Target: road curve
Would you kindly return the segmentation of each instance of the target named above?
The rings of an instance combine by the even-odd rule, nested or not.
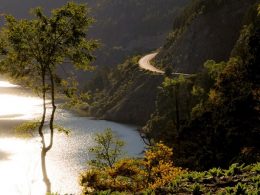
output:
[[[165,72],[153,66],[150,62],[151,60],[155,58],[158,53],[159,52],[156,52],[146,55],[140,59],[138,63],[140,68],[143,69],[153,72],[161,74],[165,74]],[[193,74],[188,74],[176,72],[173,72],[172,75],[179,76],[179,75],[188,76],[192,75]]]
[[[145,56],[140,59],[138,63],[139,63],[139,67],[142,69],[149,70],[147,71],[155,72],[160,74],[164,74],[165,72],[159,69],[158,69],[152,65],[151,65],[150,61],[159,53],[156,52],[154,53],[152,53]]]

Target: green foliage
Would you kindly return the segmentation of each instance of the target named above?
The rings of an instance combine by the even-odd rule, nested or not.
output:
[[[31,121],[25,122],[21,124],[16,127],[15,126],[15,131],[17,136],[27,137],[29,138],[35,136],[38,132],[39,127],[41,122],[39,121],[41,120],[33,120],[35,121]],[[59,133],[63,133],[67,135],[71,132],[71,130],[61,126],[57,124],[55,124],[54,127]]]
[[[202,87],[194,85],[192,89],[192,92],[191,92],[193,96],[197,96],[201,97],[205,92],[205,91]]]
[[[16,127],[15,126],[15,131],[17,136],[27,137],[31,137],[35,136],[38,132],[39,127],[41,123],[40,120],[33,120],[35,121],[31,121],[25,122],[21,124]],[[54,127],[59,133],[64,133],[68,136],[71,131],[71,130],[61,126],[62,125],[55,124]]]
[[[163,87],[165,88],[173,86],[180,85],[186,82],[187,82],[184,77],[185,76],[181,75],[179,77],[172,79],[168,77],[167,76],[162,84]]]
[[[234,191],[235,195],[244,195],[248,194],[247,191],[247,190],[246,186],[240,183],[238,183],[235,187]]]
[[[65,96],[64,98],[66,99],[65,103],[63,103],[61,107],[65,108],[70,109],[84,108],[89,105],[88,103],[91,97],[89,92],[79,92],[79,84],[74,76],[71,77],[69,77],[65,80],[63,79],[59,81],[60,89],[60,90]]]
[[[183,171],[177,172],[173,175],[170,175],[171,172],[167,172],[168,177],[164,178],[169,182],[159,184],[155,189],[153,185],[145,185],[148,174],[142,166],[142,160],[128,159],[124,159],[117,162],[113,168],[109,168],[105,170],[87,170],[81,177],[81,184],[84,190],[83,194],[101,194],[105,193],[112,194],[129,194],[133,193],[148,194],[219,194],[241,194],[239,195],[246,194],[258,195],[260,188],[259,189],[260,177],[255,171],[259,165],[259,163],[246,166],[234,164],[230,166],[230,168],[226,170],[218,168],[214,168],[208,171],[200,172]],[[156,158],[157,154],[161,155],[163,153],[162,149],[163,145],[157,145],[157,151],[148,150],[146,155]],[[226,174],[236,166],[239,171],[232,175]],[[144,159],[144,164],[148,161]],[[168,151],[171,149],[164,148]]]
[[[226,63],[224,62],[216,63],[216,62],[212,60],[208,60],[208,61],[204,63],[204,67],[206,68],[209,75],[211,79],[216,80],[220,74],[224,69],[226,65]]]
[[[213,168],[208,171],[210,175],[212,175],[214,177],[219,177],[223,175],[223,173],[222,169],[218,168],[214,168],[216,167]]]
[[[240,173],[241,170],[242,172],[242,167],[243,169],[244,165],[240,165],[237,163],[234,164],[233,163],[225,173],[227,176],[232,176],[236,175]]]
[[[255,173],[260,174],[260,163],[258,163],[253,167],[252,171],[257,172]]]
[[[205,172],[197,172],[196,171],[188,173],[187,177],[190,182],[202,182],[203,178],[205,178],[206,174]]]
[[[138,193],[138,192],[146,194],[156,194],[155,191],[163,186],[168,186],[171,180],[186,171],[179,168],[173,166],[171,159],[172,155],[172,150],[168,147],[161,143],[159,143],[154,146],[148,149],[145,153],[144,158],[135,159],[131,158],[123,159],[115,162],[111,167],[108,165],[102,169],[96,167],[92,167],[92,169],[87,170],[82,173],[80,177],[80,184],[83,188],[83,194],[101,194],[105,193],[114,194],[127,194]]]
[[[191,117],[190,113],[193,105],[193,100],[190,99],[192,87],[192,83],[190,79],[186,78],[182,75],[178,77],[170,78],[166,77],[163,82],[158,95],[156,105],[157,105],[155,113],[152,116],[151,120],[148,121],[145,127],[142,128],[142,131],[149,137],[153,138],[157,143],[161,140],[165,141],[168,145],[175,141],[172,138],[180,133],[182,125],[185,125],[187,119]]]
[[[54,75],[56,66],[61,64],[65,59],[71,61],[76,67],[86,70],[92,69],[89,65],[94,58],[92,54],[93,50],[98,46],[95,40],[88,40],[86,37],[88,28],[92,24],[93,20],[89,15],[89,10],[83,5],[78,5],[73,3],[69,3],[61,8],[53,11],[50,17],[44,15],[41,9],[38,8],[33,11],[35,19],[29,20],[18,20],[11,16],[6,16],[7,23],[1,33],[1,42],[4,49],[3,53],[6,57],[1,62],[2,69],[13,76],[25,78],[34,82],[30,82],[33,86],[37,86],[41,80],[41,75],[43,71],[48,75],[49,68]]]
[[[6,24],[1,32],[0,43],[1,53],[3,57],[0,64],[2,72],[9,74],[17,79],[24,84],[28,86],[42,96],[44,92],[51,92],[51,79],[55,83],[55,87],[69,98],[69,103],[65,104],[70,106],[81,105],[85,105],[85,101],[89,99],[89,94],[86,93],[78,94],[78,84],[72,76],[65,80],[61,80],[56,74],[56,68],[64,62],[71,62],[75,68],[85,70],[93,70],[90,64],[94,59],[93,51],[97,48],[98,44],[96,40],[88,39],[87,34],[89,27],[93,23],[93,19],[89,15],[89,9],[84,5],[78,5],[74,3],[69,3],[61,8],[52,11],[51,17],[45,16],[40,7],[33,10],[34,19],[30,20],[18,20],[11,16],[6,16]]]
[[[214,168],[208,171],[202,172],[188,172],[173,180],[174,185],[170,186],[166,191],[166,192],[174,194],[182,193],[187,194],[193,193],[194,194],[252,194],[256,194],[259,192],[259,188],[254,184],[258,181],[252,179],[255,178],[256,174],[253,170],[259,165],[253,164],[246,167],[242,165],[232,164],[228,170]],[[236,167],[240,170],[235,174],[228,176],[224,173],[230,172],[228,171]],[[215,174],[216,171],[222,174]],[[200,175],[200,179],[198,181],[198,175]],[[214,169],[214,175],[212,173]],[[211,177],[208,176],[211,175]]]
[[[200,195],[204,193],[202,192],[201,189],[200,185],[196,183],[196,184],[193,185],[193,189],[192,194],[195,195]]]
[[[40,120],[33,120],[35,121],[31,121],[25,122],[21,124],[16,127],[15,126],[15,131],[18,136],[27,137],[31,137],[35,135],[40,125]]]
[[[112,167],[115,162],[121,157],[123,153],[122,148],[124,147],[125,143],[113,134],[111,129],[106,129],[104,133],[98,133],[96,134],[94,139],[96,144],[95,146],[89,149],[89,150],[93,155],[94,153],[95,158],[89,162],[89,164],[95,167],[103,168],[108,166]]]
[[[228,186],[228,187],[225,188],[225,192],[228,194],[232,194],[233,192],[233,188]]]
[[[65,133],[63,134],[69,135],[71,131],[71,129],[69,129],[57,124],[55,124],[54,126],[54,130],[55,129],[60,133]]]

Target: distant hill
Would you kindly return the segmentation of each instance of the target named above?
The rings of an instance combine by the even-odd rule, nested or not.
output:
[[[123,61],[124,57],[158,48],[164,41],[165,37],[170,31],[172,27],[172,23],[173,19],[181,9],[189,0],[138,0],[77,0],[74,2],[83,3],[88,3],[92,10],[92,14],[96,20],[96,22],[90,31],[90,36],[101,40],[102,45],[101,49],[97,52],[97,60],[96,64],[106,66],[115,65]],[[0,13],[6,13],[11,14],[19,18],[28,18],[30,9],[36,7],[43,7],[49,13],[53,9],[63,5],[69,0],[61,0],[57,1],[47,0],[44,1],[40,0],[2,0],[0,3]],[[0,19],[0,24],[3,25],[3,18]]]
[[[104,44],[97,57],[97,64],[102,65],[116,65],[124,61],[125,57],[150,51],[159,47],[163,44],[166,36],[170,31],[172,27],[173,20],[178,14],[182,7],[184,7],[190,0],[134,0],[89,0],[89,4],[93,7],[92,11],[97,21],[90,33]]]

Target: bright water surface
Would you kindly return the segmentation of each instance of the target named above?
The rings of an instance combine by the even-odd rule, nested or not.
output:
[[[40,149],[41,147],[39,138],[22,139],[4,135],[7,132],[17,123],[33,119],[39,117],[41,113],[41,99],[33,96],[25,90],[20,87],[5,81],[0,81],[0,127],[1,131],[0,142],[0,195],[40,195],[44,194],[44,186],[42,179],[40,157]],[[76,194],[80,194],[80,188],[78,184],[78,177],[80,172],[86,168],[86,162],[90,157],[88,153],[88,148],[93,146],[93,133],[102,131],[106,128],[112,128],[115,133],[127,143],[125,148],[129,155],[134,156],[140,155],[144,147],[143,143],[135,127],[102,120],[95,120],[85,117],[77,116],[65,110],[58,109],[56,120],[65,127],[72,129],[72,133],[68,136],[61,134],[56,134],[53,149],[47,154],[47,166],[49,177],[52,183],[52,191],[63,194],[67,193]]]

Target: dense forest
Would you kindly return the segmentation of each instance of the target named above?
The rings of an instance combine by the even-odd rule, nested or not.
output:
[[[204,70],[195,76],[190,78],[166,78],[163,84],[158,98],[156,111],[151,119],[144,128],[144,131],[149,133],[151,137],[157,140],[164,140],[175,148],[176,162],[177,164],[190,166],[196,168],[208,168],[214,166],[227,166],[233,161],[249,162],[254,161],[259,158],[259,91],[259,50],[257,44],[259,44],[259,19],[254,10],[250,16],[249,23],[245,24],[236,43],[229,60],[225,62],[217,62],[210,60],[204,63]],[[251,159],[247,158],[243,159],[247,154]]]

